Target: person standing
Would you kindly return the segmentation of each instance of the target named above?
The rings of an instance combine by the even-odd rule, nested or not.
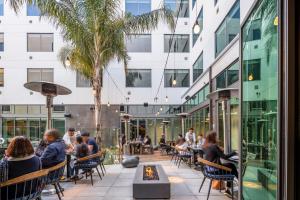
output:
[[[100,149],[95,140],[96,139],[94,139],[90,137],[90,133],[88,132],[84,132],[82,133],[81,134],[82,138],[84,143],[88,145],[89,150],[90,154],[94,154],[98,153],[98,152]]]
[[[58,164],[64,161],[65,161],[65,155],[66,157],[65,149],[66,151],[66,146],[63,140],[59,138],[59,134],[58,130],[54,129],[49,129],[51,130],[47,130],[44,135],[44,139],[48,145],[47,146],[41,157],[41,160],[43,168],[49,168]]]
[[[191,127],[187,133],[186,132],[185,138],[186,142],[191,145],[192,144],[196,143],[196,134],[194,133],[194,129],[192,128]]]
[[[76,138],[75,133],[75,129],[73,128],[69,128],[68,130],[63,137],[63,139],[65,143],[67,146],[67,150],[69,151],[73,151],[75,147]]]

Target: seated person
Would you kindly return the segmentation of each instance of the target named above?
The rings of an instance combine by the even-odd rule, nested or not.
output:
[[[66,146],[64,142],[64,141],[59,138],[59,134],[58,130],[54,129],[49,129],[51,130],[46,131],[44,135],[44,139],[48,145],[45,150],[41,156],[41,160],[43,168],[49,168],[54,166],[64,161],[65,161],[66,152],[65,154]]]
[[[179,144],[180,143],[182,138],[183,138],[182,134],[179,134],[176,141],[175,146]]]
[[[150,147],[151,143],[151,140],[149,136],[147,135],[146,135],[143,142],[144,145],[149,145]]]
[[[42,139],[39,143],[35,151],[35,155],[39,157],[41,157],[41,156],[46,148],[47,146],[47,145],[46,141]]]
[[[96,139],[91,138],[89,132],[84,132],[80,134],[82,135],[81,136],[82,138],[84,143],[88,145],[89,151],[90,154],[94,154],[98,153],[99,150],[100,152],[100,148],[97,144],[95,140]]]
[[[166,145],[165,136],[165,134],[162,134],[159,142],[160,145]]]
[[[197,138],[197,144],[200,148],[201,147],[205,144],[205,138],[204,138],[202,133],[200,133],[200,134]]]
[[[30,173],[40,170],[42,168],[40,160],[37,156],[34,155],[34,150],[32,145],[29,140],[25,137],[21,136],[18,136],[13,138],[6,151],[6,156],[0,163],[0,182],[3,182],[7,180],[11,179]],[[8,188],[8,199],[15,199],[16,188],[12,186]],[[18,184],[18,188],[17,192],[16,197],[21,197],[23,194],[23,186]],[[6,199],[7,192],[7,188],[1,188],[1,199]],[[29,184],[25,187],[25,195],[30,193],[31,188]]]
[[[217,139],[216,132],[212,131],[207,135],[205,143],[203,147],[204,154],[204,158],[209,161],[212,162],[225,166],[232,169],[232,172],[231,172],[237,179],[238,177],[238,172],[235,165],[231,163],[221,163],[221,158],[226,159],[227,159],[236,154],[235,152],[225,155],[221,147],[219,147],[217,143]],[[231,185],[228,181],[227,184],[227,188],[225,192],[229,197],[231,194],[230,190],[228,188],[232,187],[231,186]]]
[[[187,147],[189,146],[188,142],[184,139],[186,138],[181,138],[181,139],[177,145],[176,146],[176,147],[180,154],[184,154],[188,153],[187,151]]]
[[[76,139],[75,152],[75,156],[78,160],[78,158],[82,158],[88,156],[89,154],[89,150],[87,144],[83,143],[83,140],[81,136],[77,136]],[[77,165],[83,162],[80,162],[76,161],[74,165],[74,166],[71,171],[73,175],[75,170],[75,176],[71,177],[74,178],[78,178],[78,168],[77,170],[76,165]]]

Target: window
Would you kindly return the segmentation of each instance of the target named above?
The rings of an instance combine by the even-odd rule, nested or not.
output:
[[[198,57],[196,61],[193,65],[193,82],[195,82],[198,77],[203,73],[203,53],[201,53],[199,57]]]
[[[239,32],[240,26],[240,5],[239,0],[238,0],[231,9],[227,15],[224,20],[215,33],[216,47],[215,51],[215,55],[218,56],[222,51],[235,37]]]
[[[261,64],[260,66],[261,60],[259,59],[254,59],[252,60],[244,60],[243,63],[244,81],[253,81],[260,80],[261,78]]]
[[[218,2],[218,0],[214,0],[214,4],[215,6]]]
[[[126,75],[126,87],[151,87],[151,70],[149,69],[128,69],[128,71]]]
[[[0,16],[3,16],[4,14],[4,0],[0,0]]]
[[[168,53],[169,51],[172,52],[189,52],[189,35],[177,35],[179,34],[173,36],[173,35],[166,34],[168,35],[164,35],[164,52]],[[173,37],[173,41],[172,39]]]
[[[189,0],[164,0],[164,4],[166,8],[168,8],[174,12],[176,17],[178,14],[178,17],[182,18],[185,17],[189,17]]]
[[[248,34],[244,33],[246,36],[247,34],[247,38],[244,38],[244,41],[249,41],[260,40],[261,38],[261,19],[260,18],[253,20],[251,24],[250,25],[249,29],[246,30],[250,32],[246,33]]]
[[[236,61],[232,64],[222,72],[216,77],[216,89],[226,88],[227,87],[231,85],[237,81],[238,81],[239,77],[239,66],[238,61]]]
[[[83,75],[79,72],[76,72],[76,87],[91,87],[91,81],[88,79]]]
[[[192,33],[193,31],[193,45],[195,44],[201,33],[203,29],[203,8],[202,8],[199,14],[198,15],[198,16],[194,25],[193,28],[192,26],[193,29],[197,22],[200,28],[200,32],[196,34],[196,32],[195,34],[193,30]]]
[[[151,0],[126,0],[125,5],[125,9],[127,13],[131,13],[130,14],[135,16],[144,14],[145,13],[151,12]]]
[[[27,51],[30,52],[53,52],[53,34],[51,33],[28,33],[27,36]]]
[[[4,68],[0,68],[0,87],[3,87],[4,85]]]
[[[34,4],[27,4],[27,16],[40,16],[41,13],[40,12],[39,8]]]
[[[192,9],[193,9],[197,1],[198,0],[192,0]]]
[[[53,82],[54,80],[54,73],[53,69],[49,68],[30,68],[28,69],[27,70],[27,81],[30,82],[36,81],[37,82],[42,81],[49,82]]]
[[[164,83],[165,87],[189,87],[190,84],[189,71],[188,69],[166,69],[164,72]],[[174,84],[175,83],[177,84]]]
[[[150,34],[144,35],[127,35],[126,40],[126,47],[128,52],[151,52],[151,36]]]
[[[0,33],[0,52],[3,51],[4,51],[4,33]]]

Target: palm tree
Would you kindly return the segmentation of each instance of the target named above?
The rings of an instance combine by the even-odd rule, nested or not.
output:
[[[11,7],[17,12],[24,3],[30,4],[34,3],[40,10],[42,16],[48,19],[61,30],[63,37],[69,45],[61,50],[59,57],[64,66],[67,60],[70,68],[76,70],[81,73],[87,78],[91,80],[93,90],[95,109],[96,134],[98,139],[101,138],[101,95],[103,70],[108,66],[109,62],[115,59],[124,62],[125,69],[127,68],[128,56],[125,44],[125,38],[126,34],[133,34],[146,32],[157,28],[159,21],[163,21],[168,24],[171,29],[175,28],[174,15],[172,11],[163,7],[154,11],[137,16],[123,13],[120,8],[121,3],[120,0],[29,0],[9,0]]]

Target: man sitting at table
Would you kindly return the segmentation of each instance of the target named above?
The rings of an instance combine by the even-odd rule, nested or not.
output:
[[[91,138],[89,132],[84,132],[82,133],[81,134],[82,138],[84,143],[88,145],[89,150],[90,154],[94,154],[99,153],[97,152],[101,149],[100,148],[97,144],[95,140],[96,139]]]
[[[65,155],[66,146],[63,140],[59,138],[59,134],[58,130],[54,129],[49,129],[51,130],[47,130],[44,135],[44,139],[48,145],[47,146],[41,157],[41,160],[43,168],[49,168],[54,166],[64,161],[65,159],[66,153]]]

